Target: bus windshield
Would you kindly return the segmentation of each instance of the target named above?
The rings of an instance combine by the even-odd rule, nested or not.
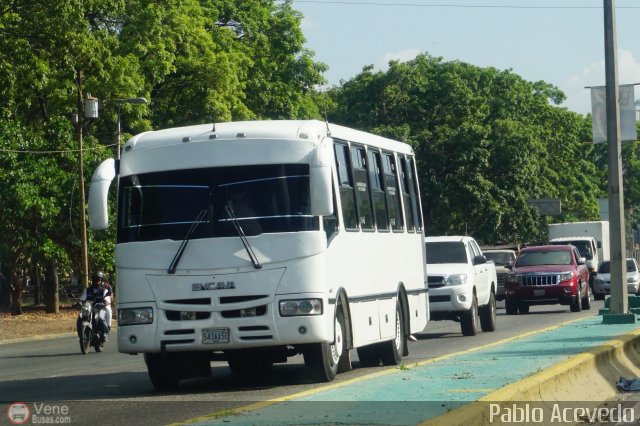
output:
[[[309,165],[291,164],[207,168],[158,172],[123,177],[120,181],[118,224],[118,243],[167,239],[182,240],[190,226],[200,217],[199,224],[190,239],[238,236],[225,206],[230,206],[246,235],[251,236],[267,233],[274,233],[319,230],[319,218],[310,215]],[[206,214],[200,215],[203,210]]]

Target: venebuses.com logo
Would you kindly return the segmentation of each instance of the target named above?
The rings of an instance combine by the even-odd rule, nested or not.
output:
[[[28,404],[20,402],[17,402],[10,405],[7,410],[7,417],[10,423],[20,425],[25,424],[29,421],[31,413]]]
[[[63,403],[57,403],[34,402],[30,404],[23,402],[14,402],[7,407],[7,418],[11,424],[20,425],[29,423],[32,424],[70,424],[72,421],[70,414],[70,409],[68,405]]]

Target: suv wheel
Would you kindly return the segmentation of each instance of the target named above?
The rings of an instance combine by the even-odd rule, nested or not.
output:
[[[474,336],[477,334],[478,324],[478,312],[477,299],[475,294],[473,294],[472,304],[469,310],[462,313],[460,321],[462,334],[465,336]]]
[[[480,321],[482,332],[491,332],[495,331],[496,327],[496,301],[495,296],[493,290],[491,290],[489,302],[487,305],[479,308]]]
[[[575,296],[570,305],[570,308],[571,312],[580,312],[581,310],[581,298],[580,291],[578,290]]]

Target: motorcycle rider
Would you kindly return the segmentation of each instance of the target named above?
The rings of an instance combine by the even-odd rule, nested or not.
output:
[[[88,300],[92,302],[97,298],[102,298],[104,302],[106,314],[105,315],[105,320],[107,327],[107,332],[105,336],[105,341],[111,329],[112,312],[111,303],[111,297],[112,291],[110,286],[105,279],[105,275],[101,270],[92,275],[91,286],[83,290],[80,300],[83,302]]]

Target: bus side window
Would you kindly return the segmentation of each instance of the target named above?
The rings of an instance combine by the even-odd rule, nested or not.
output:
[[[351,149],[353,168],[353,172],[356,192],[356,198],[359,216],[359,222],[363,230],[373,230],[374,228],[372,205],[369,190],[366,155],[363,147],[356,147],[352,146]]]
[[[380,153],[371,149],[368,152],[369,177],[371,194],[373,202],[375,219],[378,230],[385,231],[389,231],[389,226],[387,202],[384,191],[384,177]]]
[[[412,212],[412,205],[410,192],[411,188],[410,180],[406,160],[403,156],[399,156],[398,160],[400,164],[401,170],[401,184],[405,217],[406,219],[407,229],[410,233],[414,231],[414,215]]]
[[[416,229],[416,231],[422,231],[422,221],[418,194],[417,181],[414,170],[415,171],[413,159],[408,157],[402,160],[406,170],[407,186],[409,191],[411,210],[411,212]]]
[[[359,230],[358,223],[355,199],[355,192],[350,171],[351,165],[349,154],[348,146],[340,143],[335,144],[336,167],[338,178],[339,189],[342,208],[342,214],[346,230]]]
[[[421,195],[419,189],[417,172],[417,168],[413,156],[409,160],[409,168],[412,177],[415,196],[416,212],[416,224],[418,232],[423,230],[422,206],[421,199]]]
[[[393,231],[402,231],[404,224],[400,204],[400,198],[398,190],[398,177],[394,158],[392,153],[383,153],[384,185],[389,211],[389,220],[390,226]]]

